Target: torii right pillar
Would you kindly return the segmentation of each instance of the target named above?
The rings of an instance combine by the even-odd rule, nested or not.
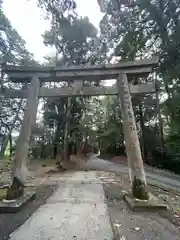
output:
[[[134,114],[129,87],[128,80],[126,74],[120,74],[117,80],[117,84],[119,95],[121,110],[121,112],[123,120],[123,127],[126,149],[128,159],[129,171],[130,178],[132,190],[132,196],[135,198],[143,200],[147,200],[148,198],[147,184],[145,174],[140,146],[137,130]]]

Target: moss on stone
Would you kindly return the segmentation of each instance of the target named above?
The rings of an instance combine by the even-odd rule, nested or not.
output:
[[[147,186],[144,182],[139,179],[138,180],[135,176],[132,184],[132,193],[133,197],[139,199],[143,200],[147,200],[148,199],[148,195]]]
[[[11,200],[16,199],[22,196],[23,196],[24,192],[24,185],[18,178],[14,177],[13,181],[10,187],[8,188],[6,198],[7,200]]]

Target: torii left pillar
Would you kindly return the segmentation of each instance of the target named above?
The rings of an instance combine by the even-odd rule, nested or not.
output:
[[[38,105],[38,98],[40,86],[40,82],[38,77],[33,77],[28,92],[26,108],[24,114],[24,116],[19,136],[16,147],[16,151],[15,158],[13,163],[12,176],[13,181],[7,193],[7,195],[6,199],[8,199],[8,200],[17,198],[23,194],[24,186],[24,184],[27,178],[27,172],[26,161],[28,156],[29,146],[30,139],[31,135],[32,126],[35,124]]]

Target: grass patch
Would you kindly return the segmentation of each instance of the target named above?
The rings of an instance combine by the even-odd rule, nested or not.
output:
[[[5,197],[7,192],[7,188],[0,188],[0,200],[1,200]]]

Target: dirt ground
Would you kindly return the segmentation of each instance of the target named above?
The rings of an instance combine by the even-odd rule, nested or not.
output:
[[[79,156],[70,155],[70,161],[62,161],[61,159],[61,164],[62,170],[58,169],[56,164],[60,159],[57,158],[57,160],[53,159],[29,159],[27,165],[29,173],[26,184],[26,186],[33,185],[33,186],[37,186],[43,182],[48,175],[48,174],[52,174],[54,172],[58,172],[56,173],[63,172],[64,169],[72,170],[70,169],[78,169],[80,165],[81,166],[87,161],[88,157],[85,157],[81,155]],[[11,176],[12,162],[2,161],[0,163],[0,186],[3,185],[9,184],[11,181]]]
[[[180,240],[180,222],[179,216],[177,210],[180,204],[180,196],[173,192],[168,192],[161,189],[153,186],[149,186],[149,191],[164,201],[165,198],[170,207],[168,211],[162,211],[157,213],[145,212],[132,212],[124,201],[122,192],[130,190],[129,187],[129,181],[128,176],[124,175],[119,175],[112,173],[102,172],[98,172],[98,177],[102,180],[105,193],[107,200],[108,207],[113,229],[115,237],[115,239],[128,240],[171,240]]]
[[[52,195],[53,191],[55,190],[57,186],[56,182],[49,181],[49,177],[55,172],[57,172],[55,161],[51,160],[40,161],[36,160],[32,160],[28,165],[29,174],[27,184],[26,182],[26,187],[30,188],[34,188],[36,191],[36,197],[31,201],[26,204],[19,212],[15,213],[0,213],[0,240],[6,240],[11,233],[25,222],[41,205],[45,203],[46,198]],[[0,170],[0,185],[8,184],[11,179],[11,163],[1,163]]]
[[[165,212],[151,213],[135,213],[130,211],[123,199],[122,191],[129,191],[129,178],[127,174],[117,174],[99,171],[97,174],[102,181],[105,192],[108,207],[114,233],[116,240],[132,240],[180,240],[180,195],[173,191],[168,191],[155,186],[148,186],[150,192],[167,203],[169,206],[169,210]],[[26,186],[32,187],[36,188],[37,195],[35,199],[27,204],[21,211],[15,214],[0,214],[0,240],[4,240],[8,239],[9,234],[25,222],[29,217],[40,205],[44,204],[46,198],[51,195],[57,186],[56,181],[51,181],[53,174],[58,172],[56,165],[56,161],[51,160],[37,161],[32,160],[28,167],[30,174]],[[10,164],[5,164],[0,174],[0,184],[8,183],[10,179],[11,168]]]
[[[51,159],[46,159],[48,160],[30,160],[27,164],[27,168],[28,166],[29,173],[28,177],[27,182],[28,183],[33,181],[33,179],[42,178],[46,176],[48,171],[55,170],[57,171],[56,165],[56,161]],[[11,170],[12,166],[11,162],[1,162],[0,165],[0,184],[2,185],[10,182],[11,180]]]

